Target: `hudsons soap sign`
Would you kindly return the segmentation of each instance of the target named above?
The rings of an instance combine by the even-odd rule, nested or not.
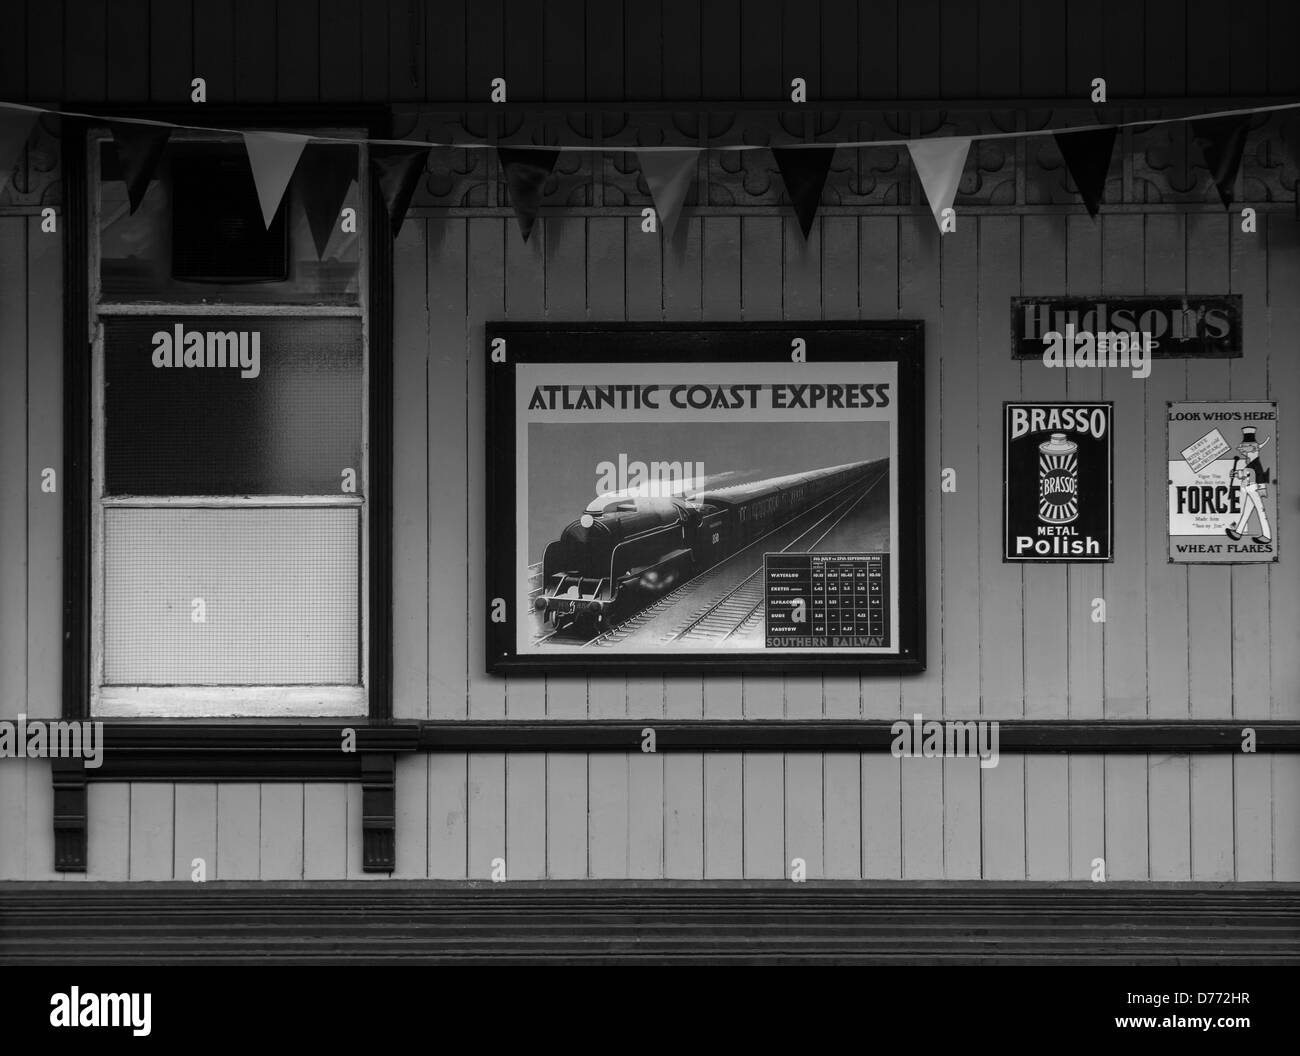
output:
[[[1152,358],[1234,358],[1242,356],[1242,296],[1188,296],[1144,296],[1012,298],[1011,311],[1012,352],[1015,359],[1042,359],[1045,347],[1071,327],[1074,333],[1150,335]]]

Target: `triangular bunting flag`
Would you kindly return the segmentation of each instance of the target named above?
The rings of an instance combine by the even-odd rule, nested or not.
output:
[[[357,149],[353,146],[318,143],[310,143],[304,150],[295,175],[294,183],[309,224],[318,259],[323,258],[328,243],[339,222],[341,209],[351,184],[357,174]]]
[[[699,150],[638,151],[638,161],[659,218],[661,231],[665,239],[671,239],[676,227],[685,198],[696,177]]]
[[[1117,128],[1110,127],[1100,129],[1055,133],[1054,139],[1071,177],[1091,216],[1097,216],[1110,165]]]
[[[540,208],[543,185],[553,170],[559,155],[559,150],[543,148],[526,148],[498,147],[498,154],[500,162],[505,172],[511,204],[516,214],[523,239],[528,240]]]
[[[821,194],[834,153],[834,147],[792,148],[771,148],[788,194],[806,240],[820,203]]]
[[[123,122],[112,122],[109,126],[112,132],[120,170],[127,189],[131,214],[138,209],[170,136],[171,127]]]
[[[39,115],[39,111],[0,109],[0,192],[6,185]]]
[[[421,176],[425,170],[430,149],[426,146],[412,147],[389,145],[381,145],[370,148],[370,166],[378,184],[389,220],[392,237],[396,239]]]
[[[969,138],[942,137],[908,142],[908,150],[930,207],[937,223],[942,226],[942,213],[952,205],[965,163],[971,142]]]
[[[244,132],[243,136],[266,227],[270,228],[300,157],[309,140],[308,136],[276,132]]]
[[[1250,121],[1249,115],[1198,119],[1190,122],[1192,134],[1204,157],[1225,208],[1230,207],[1233,199],[1233,188],[1242,157]]]

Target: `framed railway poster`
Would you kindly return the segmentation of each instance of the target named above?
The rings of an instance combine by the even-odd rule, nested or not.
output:
[[[923,670],[922,325],[918,322],[790,324],[490,324],[487,328],[487,498],[488,668],[490,672],[771,671],[845,667],[894,673]]]

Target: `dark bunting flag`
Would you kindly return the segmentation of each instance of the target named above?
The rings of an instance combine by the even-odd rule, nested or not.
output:
[[[1110,166],[1117,130],[1116,126],[1098,129],[1055,133],[1054,138],[1069,173],[1091,217],[1097,216]]]
[[[524,242],[528,240],[539,211],[544,183],[553,170],[559,155],[559,150],[544,148],[528,148],[498,147],[498,156],[506,177],[510,200],[516,215]]]
[[[771,148],[805,239],[808,237],[820,203],[820,198],[835,151],[835,147],[800,148],[796,147],[778,148]]]
[[[1249,128],[1249,114],[1194,120],[1190,122],[1192,134],[1206,162],[1225,208],[1230,207],[1233,200],[1233,187],[1240,165]]]
[[[694,181],[700,151],[694,149],[638,152],[638,161],[661,222],[661,229],[666,240],[671,240],[680,216],[681,209],[691,185]]]
[[[131,214],[135,212],[140,204],[170,136],[171,128],[163,126],[112,121],[109,125],[112,134],[122,177],[127,189]]]
[[[378,184],[388,214],[392,236],[396,240],[420,177],[425,171],[430,146],[409,147],[392,145],[376,145],[371,147],[369,164]]]
[[[357,153],[355,147],[313,142],[306,146],[294,175],[295,191],[303,205],[310,228],[318,259],[323,258],[328,242],[339,220],[341,210],[350,186],[357,175]]]

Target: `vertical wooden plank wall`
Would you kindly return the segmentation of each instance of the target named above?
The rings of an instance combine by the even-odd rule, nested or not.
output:
[[[678,0],[559,0],[542,8],[519,0],[480,0],[474,3],[329,0],[26,0],[7,12],[2,57],[7,98],[16,100],[187,99],[192,76],[205,76],[212,101],[359,99],[399,101],[482,99],[493,76],[507,75],[513,99],[604,100],[623,98],[781,99],[792,77],[805,77],[812,99],[1087,98],[1093,77],[1105,76],[1112,98],[1295,94],[1300,78],[1285,44],[1298,25],[1291,0],[1241,0],[1229,15],[1220,5],[1173,0],[1020,0],[815,0],[724,0],[704,5]]]
[[[688,215],[670,242],[621,217],[545,217],[525,246],[511,218],[414,214],[395,243],[395,427],[401,452],[395,483],[395,712],[399,718],[665,718],[980,716],[992,718],[1299,717],[1300,582],[1289,567],[1185,568],[1164,562],[1165,400],[1283,398],[1296,392],[1300,239],[1289,217],[1265,217],[1255,236],[1209,214],[969,216],[942,241],[925,216],[821,216],[806,244],[790,216]],[[921,318],[926,323],[929,672],[917,678],[488,679],[483,673],[483,325],[488,320]],[[509,75],[512,98],[778,98],[795,75],[826,96],[867,98],[1079,94],[1097,74],[1128,95],[1300,90],[1293,64],[1274,31],[1267,62],[1248,61],[1251,36],[1225,26],[1210,4],[1192,9],[1186,49],[1163,47],[1184,7],[1161,0],[1093,6],[1058,0],[987,0],[978,10],[937,0],[822,1],[818,41],[799,3],[561,5],[492,0],[439,20],[404,2],[384,5],[381,19],[355,0],[57,2],[27,5],[0,53],[5,98],[178,102],[201,74],[215,102],[480,98],[497,72]],[[1086,879],[1100,857],[1111,879],[1300,880],[1300,761],[1292,756],[1005,755],[992,771],[963,760],[901,762],[883,754],[451,754],[405,758],[398,769],[398,876],[485,879],[499,856],[510,878],[781,877],[801,857],[812,877]],[[60,465],[59,237],[41,234],[33,217],[0,215],[0,718],[57,712],[61,502],[39,491],[39,469]],[[359,876],[360,790],[325,784],[92,784],[91,878],[188,879],[200,858],[210,879]],[[1117,425],[1116,562],[1104,568],[1007,566],[1000,561],[1001,402],[1006,399],[1114,399]],[[1228,284],[1245,298],[1247,357],[1230,363],[1157,363],[1150,379],[1054,372],[1009,360],[1006,301],[1016,294],[1214,291]],[[53,878],[48,766],[0,761],[0,878]],[[1295,26],[1288,4],[1247,4],[1251,25]],[[1278,459],[1300,467],[1300,436],[1284,404]],[[957,469],[958,491],[939,495],[940,468]],[[600,40],[633,41],[622,65]],[[1090,620],[1092,597],[1108,602],[1105,624]]]

